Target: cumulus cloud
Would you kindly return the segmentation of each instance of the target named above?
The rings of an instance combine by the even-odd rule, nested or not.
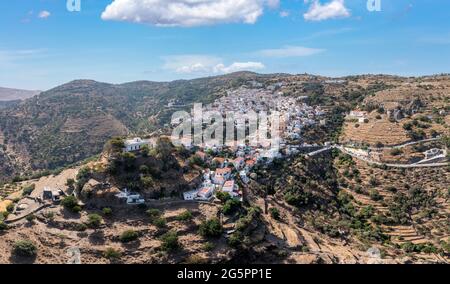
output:
[[[266,49],[256,52],[257,55],[265,57],[281,58],[296,57],[304,57],[314,55],[326,51],[323,49],[311,48],[299,46],[285,46],[285,47],[274,49]]]
[[[203,75],[208,74],[222,74],[240,71],[257,71],[265,68],[264,64],[257,62],[235,62],[227,66],[224,64],[222,59],[218,57],[205,55],[180,55],[178,56],[172,56],[162,57],[165,61],[163,68],[167,70],[181,74]]]
[[[329,19],[344,18],[348,17],[351,15],[349,10],[345,6],[344,0],[332,0],[326,4],[322,4],[317,0],[312,0],[311,5],[307,13],[304,14],[304,19],[308,21],[320,21]],[[309,0],[305,2],[310,2]]]
[[[40,12],[39,11],[38,17],[42,19],[45,19],[51,16],[51,13],[48,11],[44,10]]]
[[[157,26],[179,26],[188,27],[219,24],[226,23],[241,23],[254,24],[263,13],[265,7],[274,8],[279,5],[279,0],[114,0],[111,4],[107,6],[101,16],[103,20],[109,20],[124,21],[149,24]]]

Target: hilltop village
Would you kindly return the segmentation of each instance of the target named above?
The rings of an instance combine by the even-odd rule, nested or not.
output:
[[[304,101],[306,97],[293,98],[285,95],[280,89],[284,85],[281,83],[270,85],[265,88],[255,82],[251,82],[256,88],[250,88],[243,86],[234,90],[227,91],[227,94],[214,102],[205,106],[203,112],[216,111],[225,117],[227,113],[232,112],[244,115],[252,111],[256,113],[263,112],[278,112],[280,117],[279,137],[272,139],[271,143],[264,145],[258,142],[256,147],[249,144],[249,137],[244,141],[236,141],[232,147],[223,144],[205,145],[193,145],[191,140],[181,139],[183,146],[190,151],[194,150],[195,159],[206,165],[212,165],[203,169],[202,182],[198,188],[183,193],[183,199],[188,200],[211,201],[217,192],[225,193],[242,201],[242,192],[241,186],[249,183],[252,170],[257,164],[269,164],[278,159],[299,153],[302,148],[314,149],[320,145],[304,143],[301,138],[303,128],[326,124],[325,113],[320,106],[314,107],[307,105]],[[124,150],[129,152],[138,151],[145,146],[152,148],[155,146],[155,139],[132,138],[124,141]],[[235,128],[247,127],[236,121]]]

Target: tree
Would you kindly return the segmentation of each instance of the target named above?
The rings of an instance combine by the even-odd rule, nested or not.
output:
[[[67,196],[61,201],[61,205],[66,209],[75,213],[77,213],[81,211],[81,207],[78,204],[78,200],[73,196]]]
[[[227,192],[222,191],[218,191],[216,194],[216,197],[223,203],[224,203],[230,199],[231,199],[231,197],[229,193]]]
[[[207,220],[203,222],[202,223],[199,228],[199,234],[205,237],[220,237],[223,231],[223,228],[218,218],[212,218],[214,219]]]
[[[235,199],[228,199],[222,208],[222,212],[226,215],[229,215],[233,213],[240,207],[241,203],[239,200]]]

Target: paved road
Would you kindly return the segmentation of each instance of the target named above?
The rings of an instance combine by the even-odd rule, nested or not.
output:
[[[366,162],[369,163],[381,166],[386,165],[384,166],[399,168],[414,168],[435,167],[439,167],[446,166],[450,165],[450,162],[443,163],[439,163],[419,164],[395,164],[383,163],[371,160],[347,150],[343,147],[341,146],[337,146],[336,148],[349,155],[353,157]]]
[[[346,153],[355,158],[366,162],[372,164],[382,166],[392,167],[399,168],[414,168],[435,167],[439,167],[446,166],[450,165],[450,162],[436,163],[423,163],[427,161],[420,161],[419,163],[411,164],[397,164],[383,163],[371,160],[367,158],[360,155],[354,153],[345,149],[345,146],[339,145],[335,145],[331,146],[328,146],[316,151],[307,154],[306,157],[312,157],[317,155],[323,152],[333,149],[333,148],[338,149],[342,152]],[[416,143],[425,142],[423,140],[419,142],[412,142]],[[411,145],[411,143],[406,143],[407,144]],[[435,140],[430,140],[433,141]]]
[[[377,148],[379,147],[367,147],[367,149],[374,150],[385,150],[396,149],[400,149],[409,146],[422,143],[428,142],[437,141],[441,139],[441,137],[437,137],[437,138],[424,139],[424,140],[408,142],[403,143],[398,145],[388,146]],[[343,145],[345,146],[352,147],[351,145]]]

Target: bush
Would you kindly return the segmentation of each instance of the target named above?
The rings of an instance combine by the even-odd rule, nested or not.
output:
[[[15,207],[13,203],[9,204],[6,208],[6,210],[8,213],[12,213],[13,212]]]
[[[239,208],[241,203],[239,200],[235,199],[231,199],[227,201],[226,202],[222,208],[222,211],[225,215],[229,215],[233,213]]]
[[[133,230],[125,230],[120,236],[120,238],[119,238],[122,243],[128,243],[137,240],[139,236],[138,232],[137,232]]]
[[[113,248],[107,248],[103,254],[104,257],[110,260],[116,260],[120,258],[121,257],[121,253],[120,251]]]
[[[174,251],[180,248],[180,243],[179,243],[177,234],[175,231],[171,231],[161,236],[160,240],[162,241],[161,248],[164,251]]]
[[[2,221],[0,221],[0,232],[4,231],[8,229],[8,226]]]
[[[13,247],[13,253],[18,256],[27,257],[33,257],[37,255],[37,248],[31,241],[27,240],[20,240],[16,242]]]
[[[87,230],[88,228],[88,226],[86,224],[82,223],[78,223],[73,226],[74,230],[81,232],[83,232]]]
[[[61,201],[61,205],[66,209],[75,213],[77,213],[81,211],[81,207],[78,204],[78,200],[73,196],[67,196]]]
[[[203,246],[203,249],[206,251],[211,251],[215,248],[214,244],[210,242],[206,242]]]
[[[185,211],[179,215],[178,215],[176,219],[179,221],[188,221],[193,219],[193,216],[191,212],[187,210]]]
[[[276,220],[279,220],[280,218],[280,213],[278,209],[274,207],[273,207],[269,209],[269,212],[272,218]]]
[[[202,223],[199,228],[199,234],[205,237],[218,237],[222,234],[223,230],[223,228],[218,218],[214,218],[203,222]]]
[[[370,190],[369,194],[370,198],[374,201],[379,201],[383,200],[383,197],[379,194],[378,190],[374,189],[373,189],[371,190]]]
[[[97,214],[90,214],[88,217],[87,226],[91,228],[96,228],[100,227],[101,224],[103,220],[101,216]]]
[[[151,218],[153,218],[161,216],[161,214],[162,214],[160,210],[156,209],[150,209],[146,211],[146,214]]]
[[[32,214],[31,214],[27,216],[26,219],[29,223],[33,223],[36,218],[36,216]]]
[[[106,207],[102,209],[102,211],[103,215],[108,216],[112,215],[112,209],[108,207]]]
[[[34,190],[35,189],[35,185],[33,184],[31,185],[29,185],[23,188],[22,193],[23,196],[27,196],[31,195],[31,194]]]
[[[158,227],[159,228],[163,228],[165,227],[167,223],[166,219],[161,217],[159,217],[155,218],[152,222],[152,224]]]
[[[216,193],[216,197],[223,203],[224,203],[230,199],[231,199],[231,197],[229,193],[227,192],[219,191]]]
[[[228,244],[232,247],[236,248],[240,246],[242,242],[243,238],[243,237],[242,233],[238,232],[234,232],[228,239]]]

